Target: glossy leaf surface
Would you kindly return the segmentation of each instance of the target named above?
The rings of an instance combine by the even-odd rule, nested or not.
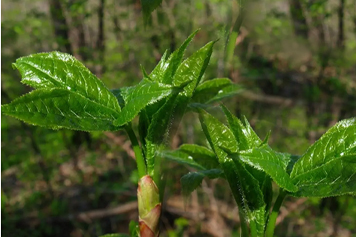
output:
[[[222,105],[221,107],[223,110],[227,119],[229,126],[233,133],[239,145],[240,152],[242,151],[259,147],[262,143],[261,139],[257,135],[254,131],[245,117],[242,121],[233,115],[226,107]],[[260,190],[262,191],[264,202],[266,206],[265,211],[265,215],[268,215],[273,195],[272,185],[270,177],[263,171],[259,170],[254,167],[248,165],[244,167],[247,169],[247,170],[259,183]]]
[[[278,185],[288,191],[293,192],[297,191],[297,187],[293,183],[292,179],[289,176],[285,170],[287,165],[281,158],[281,157],[274,152],[274,151],[267,147],[267,148],[262,147],[260,148],[256,148],[248,150],[242,151],[237,155],[234,155],[234,159],[239,159],[245,163],[253,167],[263,171],[269,175]]]
[[[150,78],[154,81],[159,82],[163,81],[163,77],[165,72],[166,71],[169,64],[168,60],[167,62],[169,56],[168,53],[167,49],[164,54],[162,56],[159,62],[149,75],[149,79]]]
[[[231,153],[237,153],[238,151],[238,144],[232,132],[227,126],[223,124],[217,119],[203,110],[199,110],[199,116],[202,127],[205,134],[210,144],[214,150],[217,148],[222,148],[220,149],[226,150]]]
[[[339,122],[329,130],[316,142],[309,148],[306,152],[295,164],[291,173],[292,178],[299,190],[295,195],[299,196],[318,197],[324,197],[347,194],[356,192],[356,117]]]
[[[179,150],[174,150],[176,151],[163,151],[158,154],[163,157],[174,161],[183,164],[188,165],[199,170],[205,170],[205,167],[202,166],[195,161],[194,161],[193,157],[184,152]]]
[[[179,86],[186,82],[191,82],[184,89],[184,96],[191,97],[195,88],[199,84],[201,77],[202,77],[209,62],[212,52],[213,46],[215,42],[210,42],[204,46],[180,64],[173,78],[173,86]]]
[[[183,84],[188,83],[183,89],[183,91],[178,94],[175,107],[173,116],[174,116],[176,121],[172,129],[174,133],[178,126],[178,124],[186,110],[194,91],[205,71],[210,59],[212,52],[213,46],[215,42],[210,42],[197,51],[192,55],[181,63],[176,72],[173,78],[173,85],[178,86]]]
[[[221,106],[224,112],[226,117],[229,124],[229,126],[235,137],[239,145],[239,150],[244,150],[251,149],[257,147],[261,144],[261,140],[253,130],[248,122],[246,118],[245,117],[242,123],[238,118],[237,118],[231,114],[231,113],[225,106]]]
[[[183,42],[183,43],[180,47],[171,54],[164,66],[165,70],[162,70],[162,74],[161,78],[158,78],[159,81],[166,84],[172,84],[173,80],[173,78],[178,68],[182,61],[184,54],[185,50],[196,34],[197,34],[198,30],[194,32]]]
[[[176,50],[168,57],[166,51],[165,53],[158,64],[153,70],[149,76],[152,80],[159,82],[161,82],[167,84],[172,84],[172,80],[178,67],[181,63],[184,55],[185,50],[196,34],[197,34],[198,30],[197,30],[190,35],[177,50]]]
[[[81,95],[99,104],[114,110],[120,111],[120,107],[115,97],[106,87],[101,80],[100,80],[93,74],[81,63],[72,56],[68,54],[59,52],[52,52],[48,53],[43,53],[35,54],[17,59],[13,66],[19,70],[22,76],[22,82],[35,88],[62,88]]]
[[[228,153],[238,152],[238,144],[231,130],[215,118],[206,112],[201,110],[199,114],[202,127],[205,134],[210,144],[213,148],[219,160],[220,165],[228,181],[235,199],[239,207],[245,210],[251,225],[251,223],[256,225],[256,229],[259,234],[263,233],[265,221],[265,205],[263,195],[259,187],[259,183],[245,168],[243,163],[236,159],[234,160],[230,158]]]
[[[243,90],[243,88],[239,85],[234,84],[227,86],[218,91],[219,92],[205,103],[209,104],[213,103],[218,102],[226,98],[228,98],[236,95],[242,92]]]
[[[118,116],[118,112],[112,109],[96,103],[86,98],[79,94],[63,89],[53,88],[55,89],[38,89],[16,99],[9,104],[2,106],[2,113],[15,117],[28,123],[53,129],[64,128],[86,131],[114,131],[119,129],[113,125],[114,118]]]
[[[204,103],[208,101],[219,93],[219,91],[228,86],[232,84],[231,80],[227,78],[218,78],[206,81],[205,81],[197,86],[196,90],[195,90],[193,95],[192,102],[197,103]]]
[[[151,104],[155,103],[155,102],[164,98],[171,94],[172,94],[173,90],[171,86],[165,85],[160,83],[148,81],[149,80],[143,79],[138,85],[125,90],[124,94],[120,94],[125,102],[125,106],[114,123],[117,126],[121,126],[131,121],[142,109]]]

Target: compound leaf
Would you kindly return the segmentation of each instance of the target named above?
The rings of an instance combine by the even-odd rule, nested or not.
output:
[[[183,164],[188,165],[199,170],[205,170],[205,167],[202,166],[195,161],[194,161],[193,157],[184,152],[179,150],[174,150],[176,151],[163,151],[159,153],[160,156],[177,162]]]
[[[230,159],[230,153],[238,152],[238,144],[231,130],[215,118],[203,110],[199,110],[199,115],[200,121],[204,132],[210,144],[218,158],[221,167],[227,179],[235,199],[239,207],[246,212],[246,215],[251,223],[256,224],[256,229],[260,235],[263,234],[265,221],[265,207],[264,198],[260,188],[259,183],[246,169],[244,164],[237,159]]]
[[[341,121],[328,130],[319,140],[315,142],[295,164],[291,173],[292,178],[299,190],[295,194],[296,196],[319,197],[326,197],[347,194],[356,192],[356,118],[353,118]]]
[[[28,123],[54,129],[65,128],[86,131],[114,131],[120,129],[112,124],[116,116],[117,117],[119,113],[113,109],[94,102],[83,96],[74,92],[64,89],[52,88],[54,89],[37,89],[16,99],[9,104],[2,105],[2,113],[9,115]]]
[[[35,54],[17,59],[13,66],[19,70],[22,76],[22,83],[26,84],[35,88],[61,88],[81,95],[101,105],[115,110],[120,111],[120,107],[115,97],[106,87],[101,80],[100,80],[94,75],[81,63],[72,56],[68,54],[59,52],[51,52],[49,53],[43,53]]]
[[[239,145],[239,150],[242,151],[259,147],[262,143],[261,139],[257,135],[253,130],[246,118],[244,117],[243,123],[229,111],[226,107],[222,105],[221,107],[223,110],[227,119],[229,126],[233,133]],[[266,205],[266,217],[268,214],[271,203],[273,195],[272,185],[270,177],[266,173],[251,166],[246,166],[247,171],[259,182],[260,189],[261,189],[264,197],[264,201]]]

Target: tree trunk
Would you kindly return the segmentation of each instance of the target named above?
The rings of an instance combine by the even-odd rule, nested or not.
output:
[[[59,50],[62,51],[72,54],[72,49],[69,38],[69,28],[67,23],[65,17],[61,3],[61,1],[57,0],[49,0],[50,12],[51,17],[54,29],[56,40]]]
[[[77,39],[78,41],[76,46],[78,47],[77,52],[79,55],[82,61],[86,61],[90,59],[89,55],[90,55],[88,46],[86,42],[84,27],[84,23],[85,6],[86,2],[84,0],[84,2],[80,0],[71,0],[68,5],[68,9],[70,13],[71,19],[71,26],[76,30],[78,37]]]
[[[302,5],[300,0],[289,0],[290,9],[290,13],[292,18],[292,21],[294,28],[295,35],[301,37],[305,39],[308,39],[308,33],[309,31],[306,19],[303,13],[303,10]]]
[[[104,34],[104,16],[105,0],[100,0],[100,4],[98,10],[98,36],[96,44],[96,46],[98,54],[98,59],[100,64],[101,64],[97,72],[98,76],[102,75],[105,71],[104,56],[105,51]]]
[[[338,26],[339,26],[338,33],[338,37],[337,44],[338,48],[343,50],[344,48],[344,12],[345,0],[340,0],[340,3],[338,11],[338,21],[339,19]]]

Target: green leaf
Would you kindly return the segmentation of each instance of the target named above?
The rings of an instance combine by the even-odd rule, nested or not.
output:
[[[195,168],[199,170],[205,170],[205,167],[202,166],[195,161],[194,161],[193,157],[184,152],[179,150],[174,150],[176,151],[162,151],[157,154],[160,156],[174,161],[185,165],[189,165],[191,167]]]
[[[356,191],[356,118],[353,118],[341,121],[326,132],[319,140],[315,142],[295,164],[291,173],[292,178],[299,190],[293,195],[311,197],[324,197],[355,193]]]
[[[258,236],[263,236],[266,219],[266,206],[264,197],[259,184],[259,181],[247,170],[245,165],[241,162],[237,160],[234,160],[234,165],[232,168],[234,169],[235,177],[231,177],[229,182],[233,184],[236,188],[236,183],[238,183],[238,189],[242,197],[243,203],[243,207],[249,219],[251,227],[251,223],[255,222],[257,232]],[[229,169],[229,167],[226,167],[225,169]],[[227,166],[230,162],[226,164]],[[235,180],[238,179],[238,181]]]
[[[160,108],[158,113],[154,115],[154,119],[152,118],[148,134],[147,133],[148,138],[145,140],[146,146],[146,156],[148,164],[148,170],[152,172],[154,165],[154,154],[157,149],[157,147],[162,141],[159,137],[166,133],[172,117],[175,117],[175,123],[173,129],[173,134],[186,109],[187,105],[190,100],[196,86],[199,82],[208,64],[211,55],[214,42],[210,42],[192,55],[177,67],[183,56],[184,51],[187,46],[196,33],[195,31],[170,58],[167,71],[163,73],[169,77],[166,77],[172,79],[170,75],[174,74],[173,81],[173,87],[183,87],[183,91],[180,92],[176,98],[170,98],[162,108]],[[165,80],[167,84],[172,82]],[[176,69],[176,74],[173,73]],[[166,68],[163,65],[162,68]]]
[[[13,66],[19,70],[22,76],[22,83],[26,84],[35,88],[62,88],[81,95],[96,103],[114,110],[120,111],[120,107],[115,97],[106,87],[101,80],[100,80],[94,75],[81,63],[72,56],[68,54],[59,52],[51,52],[49,53],[43,53],[35,54],[17,59]]]
[[[238,160],[234,160],[230,158],[228,154],[221,149],[216,147],[216,152],[219,158],[220,163],[230,187],[236,202],[239,207],[244,211],[247,218],[251,225],[255,225],[259,236],[263,236],[265,222],[266,222],[265,216],[266,206],[264,202],[263,194],[260,188],[259,183],[249,172],[246,168],[244,164]]]
[[[147,73],[144,67],[142,67],[144,66],[140,64],[140,68],[143,76],[143,78],[145,78],[151,81],[152,81],[152,80],[148,74]]]
[[[184,84],[182,83],[191,82],[184,89],[184,95],[190,98],[192,95],[194,90],[199,83],[201,78],[203,75],[210,60],[210,59],[215,41],[214,42],[210,42],[197,51],[192,55],[181,63],[178,68],[173,78],[173,85],[178,86]]]
[[[113,123],[117,126],[121,126],[131,121],[141,110],[147,106],[156,102],[172,94],[174,90],[171,86],[155,82],[147,81],[149,80],[144,79],[137,85],[133,87],[126,89],[123,94],[122,91],[118,90],[114,91],[116,95],[120,95],[125,102],[125,106],[117,118]]]
[[[65,89],[60,89],[54,88],[52,89],[38,89],[16,99],[9,104],[2,105],[2,113],[15,117],[28,123],[54,129],[65,128],[86,131],[114,131],[120,128],[113,125],[114,119],[118,116],[118,112],[112,109],[96,103],[81,95]]]
[[[239,144],[239,150],[244,150],[251,149],[257,147],[261,144],[261,140],[253,130],[246,118],[243,119],[244,123],[242,123],[239,119],[232,115],[230,111],[224,106],[222,105],[221,107],[223,110],[227,119],[229,126],[235,137],[235,138]]]
[[[162,0],[141,0],[142,12],[143,12],[144,24],[146,25],[148,22],[152,12],[161,4]]]
[[[164,72],[165,72],[169,64],[169,62],[167,62],[168,58],[168,53],[167,49],[161,58],[161,59],[154,69],[152,71],[149,76],[152,80],[157,82],[161,82],[163,79]]]
[[[259,182],[259,186],[261,191],[263,195],[264,202],[266,206],[265,211],[265,216],[267,217],[269,214],[270,208],[272,203],[273,193],[272,184],[272,180],[266,173],[251,166],[247,165],[245,165],[246,170]]]
[[[239,150],[241,151],[259,147],[262,143],[261,139],[257,135],[253,130],[246,118],[244,116],[244,124],[230,112],[226,107],[222,105],[221,107],[224,112],[230,127],[239,145]],[[264,201],[266,205],[266,217],[269,213],[269,209],[271,204],[273,194],[271,179],[264,172],[259,170],[254,167],[250,166],[245,167],[248,171],[259,183],[259,185],[264,197]]]
[[[167,52],[163,55],[161,60],[151,73],[150,76],[153,80],[167,84],[172,84],[172,79],[175,74],[178,67],[181,63],[184,55],[184,53],[187,47],[199,30],[197,30],[191,34],[183,43],[178,49],[173,52],[167,60]]]
[[[248,217],[250,224],[254,224],[259,235],[263,234],[265,221],[265,206],[263,195],[260,189],[259,183],[246,169],[244,164],[237,159],[231,159],[228,153],[238,152],[238,145],[233,134],[229,128],[228,128],[214,117],[202,110],[200,110],[199,116],[203,130],[209,142],[218,158],[221,167],[228,181],[235,199],[239,207],[243,209]]]
[[[209,169],[213,169],[219,167],[219,163],[217,158],[213,151],[205,147],[193,144],[184,144],[179,147],[179,150],[184,152],[193,157],[193,160],[202,166],[209,170]]]
[[[220,148],[229,152],[230,153],[237,153],[238,151],[238,144],[232,132],[227,126],[223,124],[217,119],[203,110],[199,110],[199,116],[202,127],[205,134],[210,144],[214,151],[215,151],[216,148]]]
[[[234,154],[233,157],[235,159],[240,160],[249,165],[255,168],[263,171],[267,174],[281,187],[288,191],[293,192],[297,191],[297,187],[293,184],[292,180],[289,176],[285,170],[287,165],[278,153],[274,152],[274,151],[267,147],[260,147],[252,149],[249,150],[241,151],[238,155]]]
[[[139,224],[135,221],[130,221],[129,226],[130,237],[140,237],[140,233]]]
[[[218,78],[210,80],[209,80],[202,83],[198,85],[194,92],[192,100],[192,102],[197,103],[205,103],[218,94],[219,94],[219,91],[228,86],[232,84],[231,80],[227,78]]]
[[[223,99],[231,97],[236,95],[242,92],[244,88],[239,85],[233,84],[228,86],[227,86],[219,90],[218,94],[216,95],[205,103],[210,104],[223,100],[221,99]]]
[[[282,157],[282,158],[286,163],[287,161],[287,165],[286,170],[288,174],[290,174],[295,164],[300,158],[302,156],[297,155],[293,155],[288,153],[279,153]]]
[[[182,177],[180,181],[181,181],[182,191],[184,197],[188,197],[191,193],[201,185],[202,181],[205,177],[209,177],[207,178],[212,179],[218,178],[223,176],[223,174],[222,170],[218,169],[210,169],[212,170],[207,170],[196,172],[190,172]]]
[[[172,133],[175,132],[182,117],[186,110],[188,104],[192,97],[193,93],[201,78],[204,73],[207,66],[209,62],[212,51],[212,48],[215,42],[210,42],[203,47],[197,51],[183,62],[179,66],[173,78],[173,85],[177,87],[181,87],[183,85],[187,84],[183,89],[178,95],[177,99],[176,99],[173,117],[175,118],[175,122],[172,127]]]

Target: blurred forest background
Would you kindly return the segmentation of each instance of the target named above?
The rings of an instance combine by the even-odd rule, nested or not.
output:
[[[10,66],[19,57],[34,53],[58,50],[72,54],[81,61],[110,88],[134,85],[142,78],[140,63],[150,73],[166,49],[174,51],[190,33],[197,29],[202,28],[188,49],[188,54],[212,40],[221,39],[215,45],[211,61],[204,78],[227,77],[245,88],[236,96],[223,102],[239,116],[245,114],[258,134],[263,137],[271,130],[270,145],[279,151],[301,154],[331,126],[343,118],[356,117],[356,0],[252,0],[244,7],[245,17],[233,56],[226,53],[226,39],[239,13],[238,1],[224,0],[164,0],[160,7],[152,13],[152,18],[146,28],[143,23],[140,0],[3,0],[1,4],[2,17],[1,28],[1,97],[3,104],[31,90],[20,83],[20,74]],[[124,132],[85,133],[66,130],[54,131],[27,125],[9,117],[1,116],[1,196],[2,236],[95,236],[116,232],[128,232],[128,222],[137,218],[136,193],[137,175],[131,147]],[[222,180],[206,180],[185,204],[181,194],[179,178],[189,170],[180,164],[167,161],[165,165],[166,175],[166,188],[164,212],[162,218],[161,235],[170,237],[187,236],[234,236],[238,231],[236,206],[226,183]],[[276,236],[356,236],[356,198],[347,196],[322,199],[303,199],[287,198],[277,223]],[[181,124],[179,131],[172,139],[173,150],[183,143],[206,144],[196,115],[187,113]],[[217,116],[223,117],[217,108],[212,111]]]

